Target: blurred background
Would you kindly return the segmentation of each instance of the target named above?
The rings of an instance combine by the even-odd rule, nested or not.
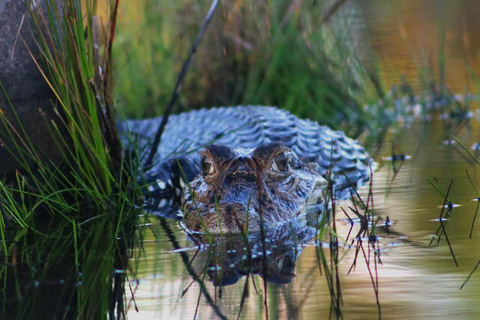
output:
[[[376,103],[386,95],[393,85],[409,85],[417,96],[425,90],[449,91],[462,94],[475,91],[478,66],[477,52],[480,42],[475,0],[443,1],[430,0],[380,1],[371,0],[353,1],[247,1],[227,1],[221,2],[212,22],[197,52],[183,88],[177,111],[214,106],[252,104],[274,105],[289,109],[299,116],[306,117],[337,128],[350,128],[353,123],[360,127],[370,127],[378,122],[375,116],[383,117],[383,110],[365,110],[363,105]],[[115,43],[115,100],[127,117],[141,118],[161,115],[169,99],[180,69],[210,5],[208,1],[146,1],[120,2],[118,33]]]

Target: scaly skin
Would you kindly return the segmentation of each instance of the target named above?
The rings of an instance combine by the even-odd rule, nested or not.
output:
[[[370,178],[370,167],[373,163],[364,149],[355,141],[345,136],[342,132],[334,131],[325,126],[319,126],[316,122],[300,119],[284,110],[273,107],[255,106],[239,106],[197,110],[171,116],[155,159],[156,165],[146,175],[147,182],[151,184],[149,188],[150,201],[149,207],[152,211],[165,216],[174,216],[181,200],[182,176],[186,178],[187,182],[191,181],[201,172],[200,165],[201,156],[199,152],[202,148],[213,143],[233,148],[240,146],[247,148],[255,148],[268,142],[280,142],[298,156],[302,163],[321,175],[333,179],[334,198],[343,198],[348,195],[350,186],[358,187]],[[161,118],[141,120],[130,120],[119,124],[119,130],[123,135],[127,147],[133,143],[128,140],[128,131],[135,133],[135,144],[143,155],[141,150],[146,150],[153,139]]]

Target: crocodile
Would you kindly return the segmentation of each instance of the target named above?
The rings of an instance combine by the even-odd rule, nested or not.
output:
[[[182,200],[182,209],[185,216],[185,225],[192,231],[202,231],[203,226],[208,226],[209,233],[236,232],[258,232],[263,225],[274,228],[288,221],[305,217],[309,213],[314,214],[323,212],[323,201],[326,197],[328,183],[315,169],[305,165],[293,151],[280,142],[272,142],[262,144],[255,148],[236,147],[232,148],[217,144],[206,146],[201,159],[201,172],[190,184],[190,188],[185,189]]]
[[[162,216],[184,218],[184,225],[191,230],[198,231],[205,227],[211,232],[232,231],[243,231],[245,227],[257,229],[262,218],[269,225],[279,222],[285,222],[322,203],[327,191],[326,180],[332,181],[331,194],[334,199],[347,198],[351,187],[359,187],[370,178],[373,162],[363,147],[356,141],[346,137],[344,133],[319,124],[313,121],[300,119],[285,110],[274,107],[260,106],[239,106],[196,110],[171,116],[162,137],[162,142],[154,159],[155,166],[145,173],[145,181],[148,185],[148,209]],[[117,125],[127,147],[134,147],[142,158],[147,152],[162,118],[161,117],[143,120],[127,120]],[[178,214],[182,206],[187,215]]]

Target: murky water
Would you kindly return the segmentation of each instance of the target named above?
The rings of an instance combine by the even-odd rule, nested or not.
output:
[[[478,203],[470,200],[478,197],[467,176],[467,169],[480,193],[480,176],[479,167],[458,143],[448,144],[444,142],[453,134],[469,147],[479,140],[480,121],[474,118],[468,123],[445,121],[434,115],[431,120],[423,121],[419,119],[405,128],[392,131],[376,156],[379,166],[372,179],[375,217],[384,221],[387,217],[394,222],[388,232],[383,228],[378,228],[381,264],[373,265],[375,254],[370,250],[370,273],[361,251],[358,257],[355,269],[349,273],[356,254],[355,247],[340,247],[339,278],[342,302],[340,309],[345,319],[404,319],[434,318],[439,319],[477,319],[480,315],[480,270],[474,273],[464,287],[460,288],[480,259],[480,220],[472,226]],[[296,264],[295,275],[289,284],[268,283],[266,303],[264,280],[256,274],[253,279],[244,277],[234,284],[220,288],[206,280],[204,291],[193,279],[187,268],[196,251],[172,252],[175,247],[171,239],[178,241],[177,247],[186,248],[194,246],[172,220],[162,226],[156,221],[148,230],[149,234],[143,248],[146,257],[139,264],[139,284],[131,283],[134,299],[130,306],[129,319],[193,319],[195,315],[199,318],[236,318],[240,311],[242,295],[245,299],[239,318],[246,319],[259,319],[268,317],[272,319],[302,319],[325,318],[331,315],[331,297],[324,269],[320,271],[316,244],[312,241],[305,247]],[[431,59],[425,63],[435,65],[438,61],[438,21],[448,16],[444,25],[447,29],[445,47],[447,59],[446,81],[453,92],[463,92],[471,82],[465,81],[465,61],[477,68],[477,59],[470,59],[480,45],[475,29],[479,22],[470,9],[476,1],[458,1],[456,6],[444,1],[439,9],[433,4],[437,1],[406,1],[392,2],[362,1],[362,6],[371,35],[372,45],[383,66],[385,81],[391,83],[398,82],[401,74],[406,74],[407,80],[413,80],[423,62],[414,63],[409,51],[421,52]],[[447,190],[453,179],[449,197],[458,207],[453,208],[445,225],[450,247],[444,234],[440,239],[435,234],[439,229],[444,195],[436,189]],[[350,225],[339,208],[336,223],[342,244],[350,231]],[[401,163],[382,159],[391,155],[392,149],[397,154],[406,154],[412,158]],[[191,265],[198,273],[206,257],[199,253]],[[349,210],[350,202],[344,201],[338,205],[354,216]],[[378,278],[378,302],[374,290],[374,280]],[[362,197],[367,198],[369,185],[361,189]],[[355,226],[348,244],[359,227]],[[404,40],[410,41],[406,47]]]

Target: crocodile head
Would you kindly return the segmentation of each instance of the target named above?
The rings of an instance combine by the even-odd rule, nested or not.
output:
[[[220,145],[209,145],[201,153],[201,172],[189,185],[185,190],[182,200],[182,208],[185,226],[191,231],[207,232],[211,233],[256,231],[260,230],[262,223],[265,228],[274,228],[291,220],[305,218],[307,213],[315,211],[321,208],[327,183],[325,179],[309,166],[304,164],[294,152],[278,141],[261,145],[253,149],[240,147],[232,148]]]

